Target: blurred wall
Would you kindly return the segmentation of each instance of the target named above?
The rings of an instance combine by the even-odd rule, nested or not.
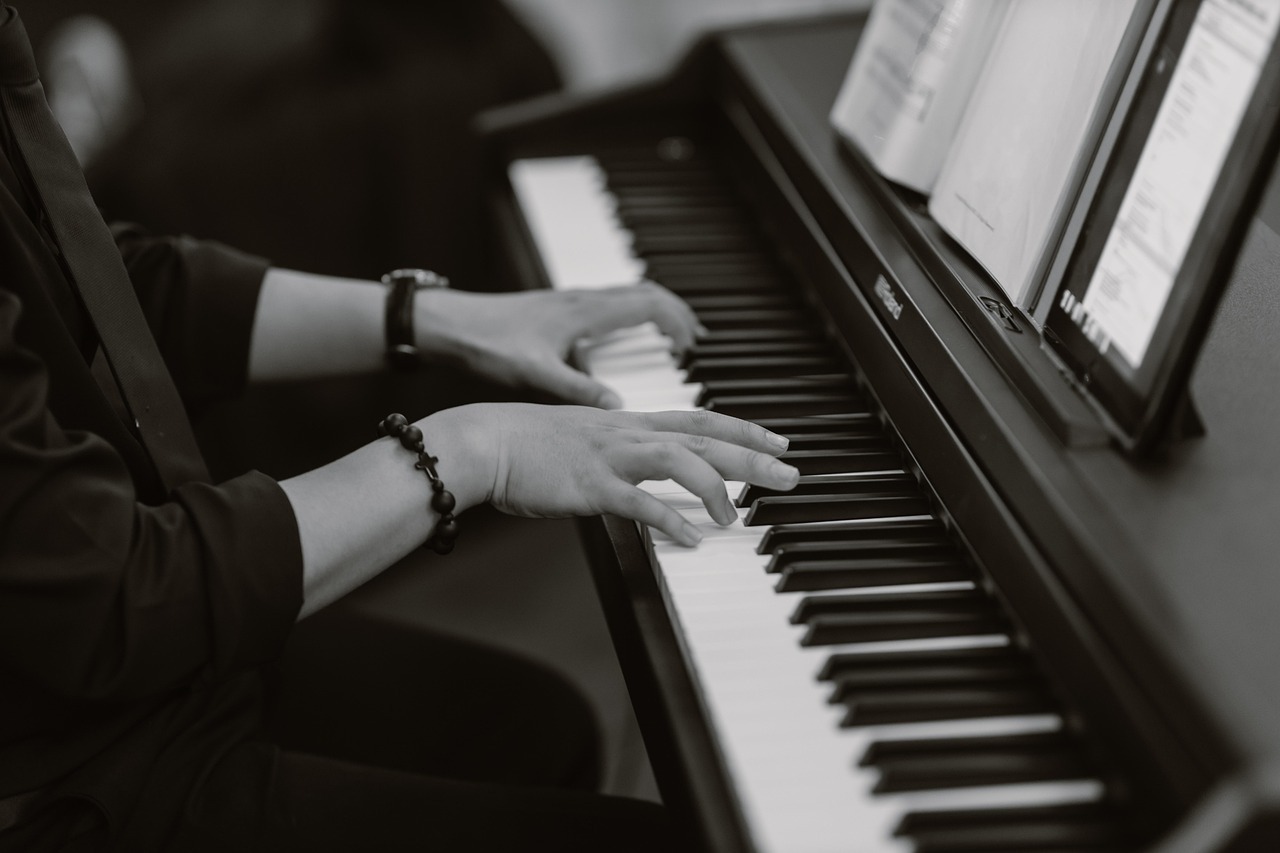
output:
[[[568,88],[582,90],[614,86],[659,74],[666,70],[698,36],[710,30],[755,21],[853,11],[868,8],[873,0],[505,0],[541,38],[555,57]]]

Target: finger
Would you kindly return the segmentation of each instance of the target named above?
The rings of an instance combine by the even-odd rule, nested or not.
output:
[[[525,381],[532,387],[552,394],[561,399],[572,403],[606,409],[616,409],[621,407],[622,401],[616,392],[563,362],[552,360],[533,363],[526,370]]]
[[[670,440],[677,443],[713,468],[722,479],[739,480],[777,490],[790,490],[798,483],[799,475],[798,469],[768,454],[746,448],[739,445],[700,435],[690,435],[682,433],[666,433]]]
[[[737,513],[727,493],[723,478],[710,463],[677,442],[649,442],[633,445],[628,451],[627,462],[621,467],[623,474],[633,481],[671,479],[700,499],[713,519],[719,524],[727,526],[737,520]]]
[[[591,313],[589,334],[600,335],[618,328],[636,325],[648,321],[654,322],[663,333],[671,338],[676,349],[682,351],[692,345],[696,335],[704,332],[692,309],[676,295],[654,283],[647,282],[643,284],[604,289],[594,292],[597,297]]]
[[[702,534],[695,525],[688,522],[675,510],[658,499],[631,485],[618,481],[606,491],[602,503],[606,512],[634,520],[661,531],[678,543],[692,547],[702,540]]]
[[[734,444],[774,456],[781,454],[789,445],[788,439],[755,424],[715,412],[700,410],[696,411],[672,411],[648,413],[637,416],[643,425],[652,430],[662,432],[677,432],[692,435],[700,435]]]

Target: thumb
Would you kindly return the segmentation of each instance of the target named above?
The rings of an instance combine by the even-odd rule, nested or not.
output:
[[[622,405],[622,400],[614,391],[560,360],[541,363],[531,368],[526,377],[529,384],[539,390],[548,392],[570,403],[606,409],[619,409]]]

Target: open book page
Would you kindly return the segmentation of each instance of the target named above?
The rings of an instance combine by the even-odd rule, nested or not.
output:
[[[1035,273],[1069,204],[1083,156],[1089,155],[1089,129],[1113,61],[1138,0],[1020,0],[1008,10],[944,163],[928,207],[933,218],[989,272],[1017,305],[1025,307],[1036,294]]]
[[[989,48],[1009,4],[1007,0],[878,0],[871,14],[830,117],[835,128],[858,147],[884,177],[924,194],[931,190]]]

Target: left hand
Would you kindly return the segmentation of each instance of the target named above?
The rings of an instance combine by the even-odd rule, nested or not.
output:
[[[443,289],[424,290],[417,294],[415,319],[419,348],[427,357],[458,363],[474,373],[503,384],[547,392],[568,402],[602,408],[618,408],[622,403],[613,391],[565,363],[575,341],[648,321],[654,322],[679,351],[689,347],[700,327],[690,307],[668,290],[648,282],[642,284],[594,290],[540,291],[494,294],[483,294]]]

